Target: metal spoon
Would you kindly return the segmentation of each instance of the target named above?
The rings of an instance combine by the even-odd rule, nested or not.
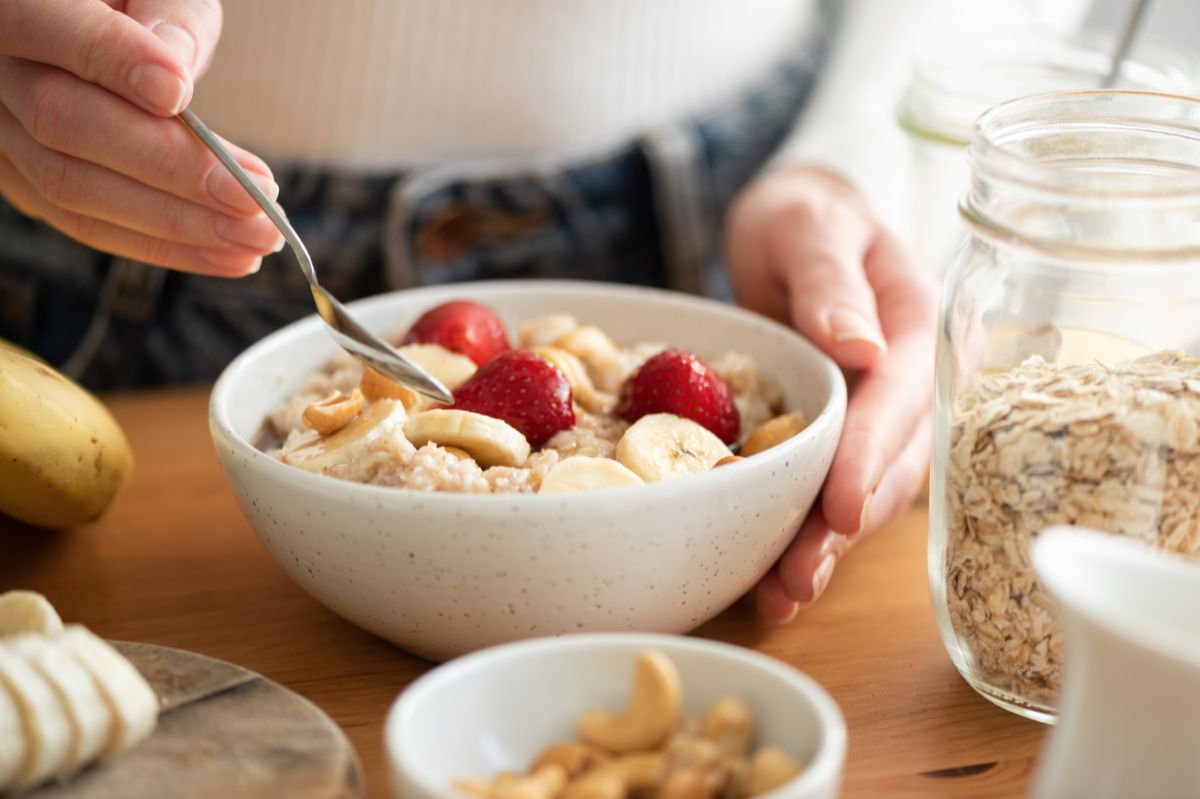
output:
[[[1111,58],[1110,69],[1102,84],[1102,88],[1114,88],[1119,78],[1122,65],[1128,55],[1137,33],[1146,16],[1146,11],[1152,0],[1135,0],[1134,7],[1128,17],[1117,41],[1117,46]]]
[[[189,109],[183,109],[179,117],[216,156],[253,198],[283,235],[293,252],[310,287],[318,314],[337,343],[369,367],[398,382],[424,395],[446,404],[453,403],[453,396],[442,383],[415,364],[406,359],[390,345],[359,325],[341,303],[319,284],[311,258],[297,233],[273,202],[267,198],[207,126]]]

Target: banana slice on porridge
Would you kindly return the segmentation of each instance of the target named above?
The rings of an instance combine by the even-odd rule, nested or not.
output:
[[[455,447],[467,452],[482,466],[521,466],[528,458],[532,449],[524,435],[507,423],[499,419],[470,411],[451,409],[432,409],[416,414],[406,423],[405,432],[409,441],[418,448],[430,442],[443,446]]]
[[[392,399],[381,399],[371,403],[348,424],[333,434],[326,436],[311,435],[303,438],[283,450],[280,456],[282,461],[309,471],[322,472],[332,467],[351,462],[356,458],[368,454],[375,443],[385,438],[404,438],[404,429],[407,413],[402,402]]]
[[[645,481],[623,464],[611,459],[585,456],[573,456],[558,462],[544,477],[538,493],[545,494],[582,492],[633,485],[643,485]]]
[[[616,459],[647,482],[676,478],[708,470],[722,459],[732,455],[731,451],[718,436],[694,421],[667,412],[643,416],[624,433],[616,448]]]

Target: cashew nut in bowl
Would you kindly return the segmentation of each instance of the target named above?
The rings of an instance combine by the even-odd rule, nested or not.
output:
[[[613,759],[606,751],[592,745],[580,742],[571,741],[554,744],[543,752],[530,768],[531,774],[544,765],[555,764],[564,769],[568,779],[574,779],[589,770]]]
[[[733,759],[741,758],[747,753],[753,734],[752,713],[744,701],[735,697],[729,697],[713,705],[705,714],[701,722],[700,736],[715,743],[726,757]]]
[[[681,702],[681,687],[679,674],[673,663],[662,652],[648,651],[639,655],[636,664],[634,687],[625,711],[616,714],[602,709],[589,710],[580,717],[577,723],[577,730],[582,740],[618,754],[650,749],[663,742],[675,727],[679,717]]]
[[[665,761],[663,755],[657,752],[641,752],[616,758],[593,769],[568,786],[562,795],[562,799],[625,799],[631,792],[645,791],[656,787],[664,777]]]
[[[652,649],[637,656],[632,693],[624,711],[619,714],[593,708],[576,721],[580,740],[555,743],[540,754],[525,777],[508,771],[489,781],[459,781],[455,786],[478,799],[748,799],[775,789],[799,775],[804,767],[779,747],[765,747],[750,757],[755,718],[748,704],[733,696],[714,703],[701,717],[681,716],[681,680],[673,663],[661,652]]]

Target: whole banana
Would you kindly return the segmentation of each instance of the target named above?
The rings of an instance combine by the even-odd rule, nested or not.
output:
[[[64,529],[95,520],[106,511],[132,468],[133,456],[126,437],[107,409],[89,393],[31,355],[4,343],[0,344],[0,512],[38,527]]]

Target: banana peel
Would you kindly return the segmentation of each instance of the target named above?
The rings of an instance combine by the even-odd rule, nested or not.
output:
[[[67,529],[98,519],[107,510],[131,471],[134,461],[128,440],[111,414],[94,396],[35,357],[6,342],[0,341],[0,512],[36,527]]]

